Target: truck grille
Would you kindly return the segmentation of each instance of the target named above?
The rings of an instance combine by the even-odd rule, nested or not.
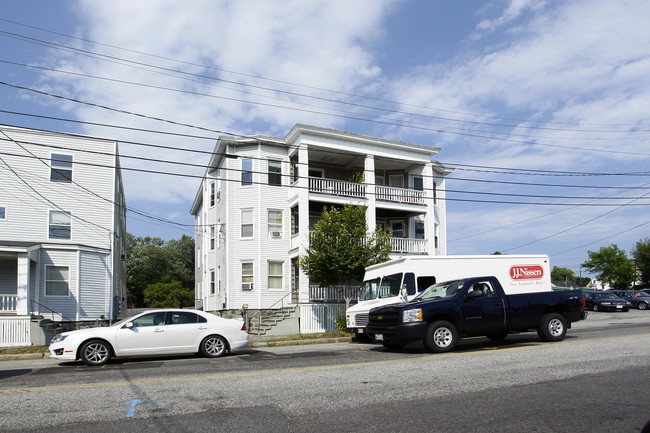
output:
[[[356,326],[365,327],[368,323],[368,313],[360,313],[355,315],[355,322]]]
[[[401,324],[401,311],[384,311],[380,313],[370,313],[369,318],[369,324],[371,327],[376,326],[393,326]]]

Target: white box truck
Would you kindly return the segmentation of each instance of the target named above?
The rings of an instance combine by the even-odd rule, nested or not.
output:
[[[550,275],[549,257],[545,255],[451,255],[447,256],[423,257],[403,257],[367,267],[359,296],[359,302],[346,310],[346,326],[349,332],[354,332],[360,341],[371,341],[366,332],[370,309],[403,302],[411,299],[428,287],[438,282],[454,279],[488,275],[496,276],[500,281],[508,281],[509,293],[532,293],[552,290]]]

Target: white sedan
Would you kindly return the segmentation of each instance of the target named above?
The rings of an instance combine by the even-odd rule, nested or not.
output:
[[[72,361],[80,359],[87,365],[103,365],[112,357],[144,356],[199,353],[207,357],[219,357],[230,351],[248,347],[249,341],[246,326],[242,319],[225,319],[215,315],[197,310],[161,309],[148,311],[115,323],[111,326],[91,328],[61,333],[52,338],[49,348],[51,358]]]

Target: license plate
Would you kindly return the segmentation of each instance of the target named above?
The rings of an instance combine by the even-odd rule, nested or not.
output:
[[[364,332],[364,330],[363,329],[359,329],[358,332],[358,334],[363,334]]]
[[[624,307],[621,305],[617,305],[616,308],[621,309]]]
[[[383,334],[375,334],[375,340],[378,341],[383,341]]]

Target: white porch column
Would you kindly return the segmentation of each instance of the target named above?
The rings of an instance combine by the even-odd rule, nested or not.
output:
[[[367,229],[369,234],[374,234],[376,230],[376,203],[375,172],[374,155],[366,155],[364,163],[364,183],[366,187],[366,196],[368,200],[368,208],[366,214],[366,219]]]
[[[423,175],[423,186],[424,194],[427,210],[424,216],[425,235],[425,239],[427,239],[427,245],[426,249],[428,255],[433,256],[436,254],[435,241],[436,232],[435,228],[436,222],[436,218],[434,194],[434,187],[435,183],[432,163],[426,163],[423,168],[422,177]]]
[[[298,175],[298,179],[297,183],[299,220],[298,226],[299,234],[299,257],[304,256],[306,251],[310,244],[309,236],[310,238],[309,227],[310,223],[309,194],[309,160],[308,145],[299,140],[298,159],[298,163],[297,167]],[[299,272],[299,290],[298,303],[309,303],[309,278],[301,269]]]
[[[16,311],[17,315],[29,315],[29,287],[30,265],[30,257],[25,253],[23,254],[18,254],[17,263],[17,302]]]

